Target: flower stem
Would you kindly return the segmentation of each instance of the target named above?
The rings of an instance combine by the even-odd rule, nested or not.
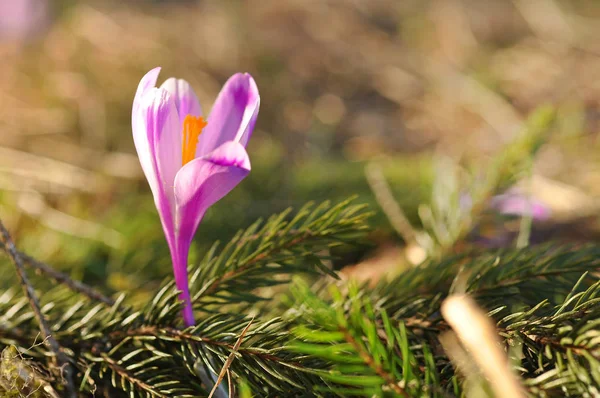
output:
[[[186,326],[193,326],[195,322],[189,289],[189,285],[187,271],[189,245],[186,247],[179,246],[171,250],[176,287],[181,291],[179,298],[185,303],[182,311],[184,322]]]

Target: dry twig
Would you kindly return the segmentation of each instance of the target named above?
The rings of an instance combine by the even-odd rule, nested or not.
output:
[[[452,295],[443,302],[441,310],[443,316],[457,335],[460,341],[467,349],[490,383],[497,397],[516,398],[522,398],[527,396],[516,375],[511,371],[506,354],[502,351],[494,324],[472,299],[465,295]]]
[[[89,286],[81,282],[72,279],[66,274],[56,270],[49,265],[42,262],[26,254],[16,250],[16,252],[21,259],[24,265],[27,265],[44,274],[56,281],[66,286],[72,290],[80,293],[88,297],[93,300],[101,302],[109,306],[113,306],[116,302],[111,298],[106,296]],[[7,246],[2,242],[0,242],[0,249],[8,252]]]
[[[223,366],[219,375],[209,395],[209,398],[212,398],[221,382],[226,374],[228,375],[229,368],[234,359],[237,352],[248,330],[252,324],[254,317],[242,331],[238,339],[233,348],[231,353]],[[231,382],[229,382],[229,387],[231,388]],[[230,388],[229,393],[231,396],[231,390]]]
[[[416,234],[410,223],[398,203],[395,199],[391,190],[380,167],[374,163],[369,163],[365,169],[365,174],[369,185],[378,203],[390,222],[395,231],[400,235],[407,245],[414,243],[416,240]]]
[[[57,366],[61,369],[61,373],[64,379],[66,390],[66,396],[76,398],[77,392],[73,379],[73,370],[68,358],[62,350],[60,345],[52,335],[48,323],[41,310],[39,300],[26,274],[23,259],[13,243],[8,231],[0,219],[0,239],[4,246],[6,252],[15,266],[19,279],[21,285],[25,293],[34,312],[35,317],[38,323],[46,345],[54,353]]]

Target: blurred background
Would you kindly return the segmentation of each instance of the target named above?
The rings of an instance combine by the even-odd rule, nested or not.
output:
[[[23,251],[108,292],[143,289],[151,293],[171,271],[168,252],[150,192],[134,152],[130,121],[132,100],[139,80],[151,67],[162,66],[161,81],[173,75],[190,81],[207,111],[225,80],[236,71],[251,72],[261,92],[261,108],[255,133],[248,147],[253,166],[252,174],[227,197],[210,209],[197,234],[191,260],[195,261],[216,240],[224,241],[260,217],[313,200],[342,200],[355,193],[375,210],[371,246],[341,254],[338,268],[368,259],[368,270],[384,259],[395,264],[403,247],[401,235],[382,211],[364,170],[373,163],[410,223],[420,226],[419,205],[430,201],[433,181],[447,165],[467,161],[485,167],[487,161],[518,136],[529,113],[542,104],[552,103],[558,115],[553,134],[538,153],[528,178],[530,194],[544,209],[543,223],[532,239],[592,240],[596,235],[595,198],[600,192],[600,165],[598,132],[600,113],[600,2],[589,0],[270,0],[142,1],[0,0],[0,215]],[[5,259],[4,286],[14,282]]]

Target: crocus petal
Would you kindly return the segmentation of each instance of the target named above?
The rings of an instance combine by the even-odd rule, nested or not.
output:
[[[174,221],[175,208],[173,187],[175,175],[181,163],[180,142],[176,152],[176,143],[169,142],[167,137],[172,134],[171,130],[179,128],[179,122],[175,105],[168,92],[155,88],[150,88],[144,92],[138,103],[138,111],[134,116],[134,125],[133,129],[136,148],[144,172],[151,188],[167,241],[172,252],[174,252],[176,247]]]
[[[176,221],[177,237],[183,241],[191,240],[206,210],[232,190],[250,171],[250,162],[245,149],[240,143],[231,141],[222,145],[214,151],[204,157],[195,159],[184,166],[177,175],[175,181]]]
[[[154,88],[145,89],[139,100],[139,106],[134,129],[134,137],[138,137],[136,145],[142,166],[149,182],[171,254],[175,278],[177,286],[182,292],[181,297],[186,303],[184,310],[184,320],[188,326],[194,323],[187,280],[186,266],[180,266],[187,263],[187,250],[183,254],[179,249],[179,242],[177,238],[174,218],[175,214],[174,183],[175,177],[181,166],[181,130],[179,118],[174,100],[169,92],[161,88]]]
[[[185,301],[184,318],[186,325],[192,325],[194,322],[192,309],[187,282],[187,269],[189,248],[193,237],[199,224],[208,208],[232,190],[250,171],[250,162],[244,147],[240,143],[231,141],[224,144],[203,158],[197,158],[186,164],[178,173],[175,179],[175,188],[176,214],[175,219],[176,251],[173,255],[174,270],[177,286],[182,292],[181,298]]]
[[[161,69],[160,67],[156,67],[144,75],[139,84],[135,95],[132,110],[132,125],[135,124],[136,115],[138,114],[142,96],[148,90],[155,87],[157,79]]]
[[[150,149],[154,147],[153,140],[153,135],[149,133],[146,128],[145,121],[140,113],[140,108],[142,101],[143,94],[155,86],[160,71],[160,67],[150,70],[141,80],[137,89],[132,108],[132,127],[134,143],[140,160],[141,166],[153,192],[157,190],[158,183],[153,158],[153,151]]]
[[[155,166],[155,173],[162,189],[171,198],[175,176],[181,165],[181,150],[182,140],[179,127],[179,121],[175,103],[169,93],[165,89],[153,88],[146,91],[141,100],[139,119],[137,129],[145,130],[148,138],[150,154]]]
[[[255,124],[260,102],[259,92],[254,79],[248,74],[239,73],[234,75],[226,82],[218,96],[208,118],[208,124],[203,133],[198,146],[196,156],[201,157],[211,152],[226,142],[231,141],[236,141],[246,146]]]
[[[189,83],[183,79],[169,78],[160,86],[169,92],[174,99],[180,119],[181,126],[183,126],[183,122],[186,116],[190,115],[198,117],[202,115],[201,107],[198,99],[193,89]]]

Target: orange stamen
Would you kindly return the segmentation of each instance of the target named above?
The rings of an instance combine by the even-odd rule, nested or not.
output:
[[[200,135],[204,127],[206,127],[207,123],[202,117],[196,117],[191,115],[187,115],[184,120],[182,135],[182,166],[186,164],[195,158],[196,150]]]

